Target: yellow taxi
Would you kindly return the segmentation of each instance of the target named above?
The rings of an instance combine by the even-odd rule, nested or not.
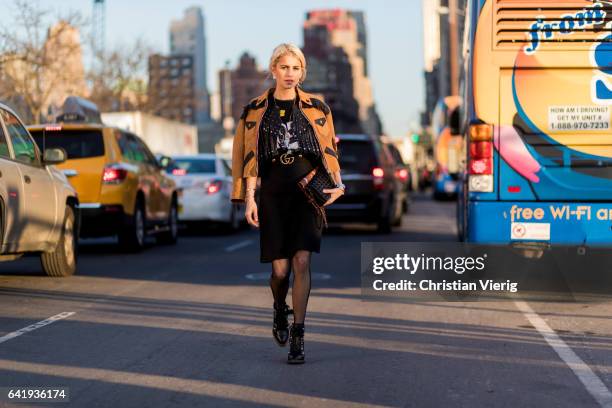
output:
[[[96,237],[118,235],[120,244],[125,250],[138,251],[143,249],[146,235],[155,235],[157,241],[166,244],[175,244],[178,236],[178,192],[175,182],[163,171],[162,167],[144,142],[137,136],[129,132],[102,124],[94,104],[90,109],[77,108],[75,112],[66,112],[58,117],[58,123],[27,127],[42,152],[51,148],[61,148],[66,152],[67,160],[57,166],[67,177],[78,193],[81,216],[81,237]]]

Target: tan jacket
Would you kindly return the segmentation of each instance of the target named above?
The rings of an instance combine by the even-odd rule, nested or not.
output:
[[[269,88],[266,92],[251,101],[245,108],[238,124],[233,143],[232,166],[233,188],[231,200],[238,202],[244,201],[247,177],[258,177],[257,150],[260,123],[267,107],[268,95],[271,90]],[[321,150],[323,164],[330,174],[340,170],[332,116],[331,111],[324,102],[313,95],[305,92],[298,87],[297,90],[300,109],[313,128]]]

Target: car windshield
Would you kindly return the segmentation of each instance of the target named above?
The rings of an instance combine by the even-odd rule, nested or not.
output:
[[[212,174],[216,173],[215,163],[215,159],[184,159],[173,159],[168,168],[168,172],[175,175],[196,174]]]
[[[372,168],[376,167],[376,160],[374,147],[372,142],[366,141],[342,140],[338,143],[340,166],[342,170],[350,173],[367,174],[371,173]]]
[[[52,148],[62,148],[66,151],[67,159],[77,159],[104,156],[105,151],[102,135],[100,131],[75,130],[61,130],[55,131],[38,130],[30,132],[41,151]]]

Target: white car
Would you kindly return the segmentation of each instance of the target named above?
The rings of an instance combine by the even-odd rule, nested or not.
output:
[[[243,206],[231,203],[230,198],[232,187],[231,166],[227,159],[215,154],[211,153],[186,156],[173,156],[166,170],[182,191],[182,209],[179,215],[179,221],[184,222],[203,221],[218,222],[226,224],[232,230],[238,229],[242,223],[244,210]]]
[[[76,246],[78,237],[79,205],[77,194],[68,181],[65,175],[53,166],[66,160],[65,150],[55,148],[47,149],[42,156],[31,136],[15,113],[5,105],[0,104],[0,210],[1,240],[0,261],[16,259],[28,252],[40,253],[43,270],[50,276],[69,276],[76,272]]]

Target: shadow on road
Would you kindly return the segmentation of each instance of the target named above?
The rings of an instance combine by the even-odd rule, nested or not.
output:
[[[412,401],[430,401],[433,407],[453,400],[453,394],[462,389],[475,397],[481,406],[492,406],[501,399],[511,397],[516,389],[531,390],[530,401],[539,406],[551,406],[550,393],[534,392],[538,387],[528,383],[534,378],[568,378],[574,386],[568,400],[556,400],[554,406],[582,406],[589,403],[587,395],[560,360],[548,358],[550,351],[537,332],[529,327],[498,327],[493,325],[456,323],[339,313],[309,312],[307,326],[307,364],[299,368],[284,365],[285,350],[277,348],[270,337],[271,309],[231,304],[80,294],[58,291],[23,291],[16,289],[0,289],[0,296],[18,302],[24,297],[36,297],[72,303],[77,316],[44,330],[50,331],[61,326],[61,330],[49,333],[54,350],[32,348],[17,359],[10,348],[0,348],[0,370],[8,381],[5,385],[25,383],[68,385],[78,392],[77,400],[82,402],[101,397],[111,389],[113,395],[105,403],[115,401],[120,406],[136,406],[122,401],[137,401],[142,406],[159,406],[160,402],[148,404],[150,387],[151,397],[193,403],[195,398],[216,404],[241,403],[264,395],[268,402],[294,406],[298,400],[307,405],[319,406],[322,398],[329,404],[355,402],[406,407]],[[591,336],[588,340],[578,334],[566,336],[568,344],[575,349],[587,347],[591,350],[612,351],[612,339],[607,336]],[[14,318],[0,318],[1,327],[15,326]],[[93,303],[94,307],[79,313],[79,307]],[[529,373],[508,378],[508,372]],[[464,378],[469,378],[472,386],[465,389]],[[25,338],[24,347],[36,339]],[[485,390],[491,387],[497,391],[492,395]]]

